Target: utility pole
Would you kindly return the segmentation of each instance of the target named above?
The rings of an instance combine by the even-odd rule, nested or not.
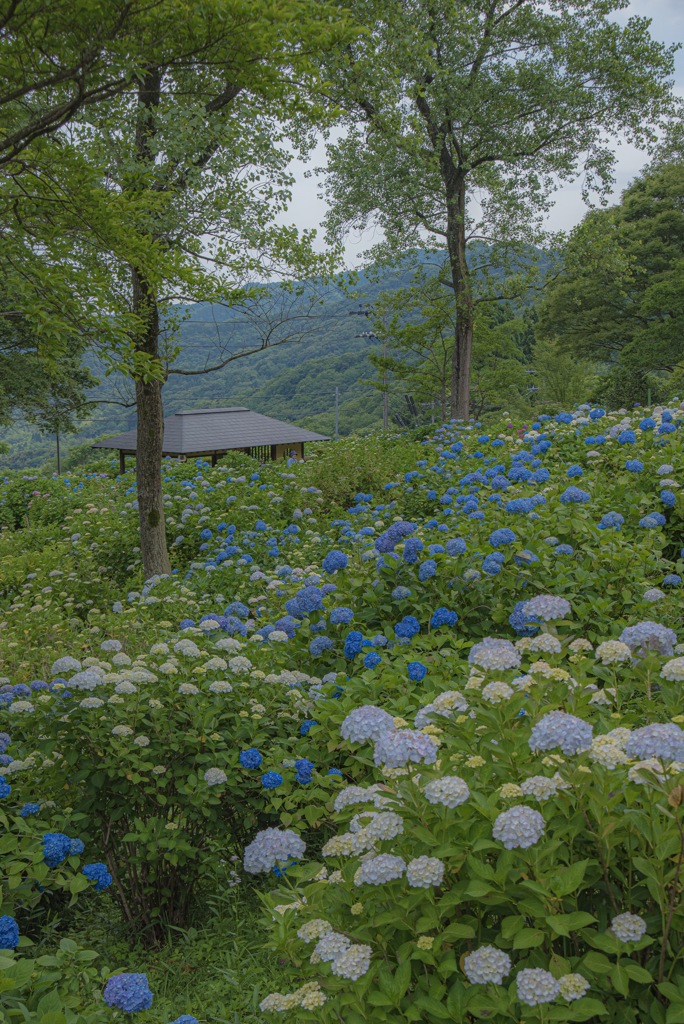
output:
[[[387,431],[389,423],[388,393],[386,375],[386,369],[383,367],[382,381],[383,389],[383,429]],[[349,316],[362,316],[369,318],[373,311],[373,307],[361,304],[358,310],[349,311]],[[360,338],[377,339],[377,333],[370,331],[365,331],[355,336]],[[387,337],[385,332],[383,339],[383,360],[387,359]],[[385,326],[386,328],[387,318],[385,314]]]
[[[335,388],[335,441],[338,441],[339,437],[339,388],[337,385]]]

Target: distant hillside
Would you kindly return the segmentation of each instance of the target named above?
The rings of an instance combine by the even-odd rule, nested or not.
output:
[[[331,285],[321,292],[322,301],[311,318],[302,322],[303,338],[238,359],[211,374],[192,376],[170,376],[163,392],[166,416],[187,408],[240,404],[262,413],[332,435],[334,431],[335,387],[339,388],[339,435],[380,428],[382,420],[382,399],[379,393],[363,381],[377,376],[367,359],[376,344],[372,339],[357,337],[370,326],[366,317],[350,315],[362,303],[373,303],[381,291],[393,290],[409,283],[409,273],[399,270],[383,275],[380,284],[361,272],[355,288],[357,298],[350,298],[341,288]],[[205,303],[178,310],[188,316],[180,325],[181,354],[175,366],[193,371],[218,361],[220,352],[259,345],[259,332],[237,320],[231,310]],[[8,454],[0,456],[0,469],[42,466],[55,457],[55,438],[42,434],[19,418],[1,437],[11,447]],[[62,454],[98,439],[135,427],[135,409],[115,404],[101,404],[83,421],[78,434],[62,439]],[[97,359],[90,357],[87,364],[103,382],[91,397],[111,401],[132,400],[131,384],[116,375],[106,377]],[[406,398],[400,391],[390,397],[391,418],[406,416]]]

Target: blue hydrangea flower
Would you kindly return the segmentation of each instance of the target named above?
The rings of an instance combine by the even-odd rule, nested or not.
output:
[[[269,790],[277,788],[282,784],[283,778],[281,774],[273,771],[269,771],[262,775],[261,781],[263,788]]]
[[[554,549],[554,554],[557,556],[563,556],[572,555],[574,550],[572,546],[567,544],[558,544]]]
[[[676,497],[673,491],[667,489],[663,489],[660,493],[660,498],[663,503],[667,508],[673,508],[676,504]]]
[[[412,662],[408,664],[408,674],[410,681],[419,682],[423,680],[427,674],[427,667],[420,662]]]
[[[0,917],[0,949],[5,950],[15,949],[19,942],[19,929],[16,920],[7,914]]]
[[[344,646],[344,656],[349,659],[353,658],[360,653],[364,642],[362,633],[358,631],[350,631],[347,635]]]
[[[680,586],[682,581],[681,577],[677,574],[672,573],[665,576],[663,582],[663,586]]]
[[[437,565],[433,558],[422,562],[419,568],[418,575],[420,581],[423,582],[435,576],[437,571]]]
[[[666,521],[664,516],[660,513],[654,512],[643,517],[639,522],[639,526],[645,529],[656,529],[665,524]]]
[[[344,552],[337,550],[331,550],[325,557],[322,563],[322,567],[325,572],[330,574],[347,567],[349,561],[348,557]]]
[[[514,531],[508,528],[501,528],[492,532],[489,538],[489,542],[492,547],[497,548],[507,546],[515,542],[516,538]]]
[[[4,777],[0,776],[0,799],[4,799],[8,797],[11,793],[11,787],[6,781]]]
[[[191,1015],[185,1014],[181,1015],[169,1024],[199,1024],[197,1018]]]
[[[48,867],[55,868],[67,858],[70,854],[72,840],[64,834],[58,833],[47,833],[42,837],[43,851],[43,858]]]
[[[104,990],[104,999],[108,1006],[113,1007],[127,1013],[134,1013],[149,1009],[152,1005],[153,995],[149,988],[147,976],[141,973],[123,973],[109,979]]]
[[[622,445],[627,444],[636,444],[636,435],[634,431],[629,429],[623,431],[617,436],[618,443]]]
[[[436,609],[431,618],[431,628],[438,628],[445,625],[450,627],[456,625],[458,618],[457,613],[441,606],[440,608]]]
[[[380,655],[376,651],[372,651],[365,655],[363,661],[364,667],[368,669],[373,669],[381,663],[382,659]]]
[[[646,431],[654,429],[656,426],[655,420],[650,417],[646,417],[640,422],[639,426],[642,431]]]
[[[304,721],[300,727],[300,735],[305,737],[309,733],[312,727],[318,724],[316,720],[310,719]]]
[[[529,616],[524,611],[524,607],[527,601],[520,601],[516,603],[513,611],[510,615],[508,621],[515,631],[520,636],[534,636],[539,630],[539,620]]]
[[[405,616],[395,625],[394,630],[397,637],[404,639],[411,639],[420,632],[420,625],[417,619],[412,615]]]
[[[293,598],[286,602],[286,609],[289,614],[296,618],[301,619],[315,611],[320,610],[323,606],[323,596],[320,590],[314,586],[306,586],[300,591]]]
[[[295,760],[296,781],[300,784],[307,785],[311,782],[315,766],[312,762],[306,758],[305,758]]]
[[[570,478],[580,477],[584,475],[584,472],[582,468],[579,464],[572,464],[568,469],[566,475]]]
[[[71,856],[75,856],[79,855],[84,852],[85,846],[82,840],[78,839],[73,839],[70,841],[69,854]]]
[[[309,645],[309,651],[312,656],[317,657],[321,655],[326,650],[332,649],[333,645],[333,641],[327,636],[316,636],[311,641]]]
[[[496,576],[502,571],[503,565],[503,556],[497,552],[493,552],[485,557],[482,564],[482,571],[491,576]]]
[[[5,753],[11,744],[11,738],[8,733],[4,732],[0,732],[0,753],[3,754]]]
[[[458,537],[447,540],[445,547],[447,555],[452,556],[456,556],[465,553],[467,549],[466,541],[462,538]]]
[[[94,887],[96,891],[102,891],[108,888],[112,883],[113,879],[105,864],[101,862],[96,862],[85,866],[82,870],[82,874],[95,883]]]
[[[330,776],[338,776],[342,777],[343,773],[339,768],[333,767],[328,770],[327,775]]]
[[[643,472],[644,466],[643,462],[634,458],[633,460],[627,460],[625,464],[627,470],[634,473],[639,473]]]
[[[611,511],[604,514],[598,526],[599,529],[603,530],[611,528],[617,531],[620,530],[624,522],[624,516],[617,512]]]
[[[339,607],[332,610],[330,614],[330,623],[333,625],[350,623],[354,619],[354,614],[351,608],[345,607]]]
[[[241,751],[238,759],[240,764],[243,768],[251,770],[260,768],[264,758],[256,748],[249,748],[249,749]]]
[[[571,485],[560,496],[560,500],[563,504],[586,503],[591,500],[591,495],[587,492]]]
[[[38,814],[40,810],[40,804],[33,802],[28,802],[21,807],[20,816],[26,818],[27,817]]]

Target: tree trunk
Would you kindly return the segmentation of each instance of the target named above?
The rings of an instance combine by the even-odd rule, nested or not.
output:
[[[136,478],[139,513],[141,554],[146,578],[159,574],[171,574],[171,567],[167,548],[162,488],[162,454],[164,422],[162,396],[162,381],[158,379],[146,380],[139,377],[135,381],[137,412]],[[144,328],[135,340],[137,349],[153,359],[158,358],[158,339],[159,321],[156,301],[145,279],[137,269],[133,269],[133,305],[135,313],[143,320]]]
[[[163,409],[162,396],[163,379],[138,376],[135,380],[137,415],[136,475],[139,512],[141,556],[146,577],[172,573],[167,547],[162,488]],[[135,351],[146,356],[146,370],[160,371],[158,339],[159,335],[159,311],[155,291],[142,269],[132,266],[131,271],[133,311],[141,323],[134,340]],[[154,111],[160,100],[161,72],[156,69],[147,74],[141,81],[138,92],[138,118],[135,153],[136,160],[144,164],[154,160],[151,143],[156,130]]]
[[[465,419],[469,418],[470,402],[470,388],[474,311],[470,273],[466,259],[466,196],[465,177],[450,166],[445,177],[447,204],[447,245],[452,283],[456,307],[455,343],[452,354],[451,371],[451,393],[450,410],[452,418]]]

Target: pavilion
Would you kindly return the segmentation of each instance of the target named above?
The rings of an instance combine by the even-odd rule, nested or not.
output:
[[[263,462],[291,456],[304,458],[304,446],[306,442],[331,440],[330,438],[252,411],[244,407],[186,410],[164,419],[163,455],[173,456],[184,460],[189,457],[209,458],[213,467],[219,458],[231,451],[243,452]],[[118,449],[121,473],[125,472],[126,455],[136,456],[137,431],[133,429],[125,433],[96,443],[93,448]]]

